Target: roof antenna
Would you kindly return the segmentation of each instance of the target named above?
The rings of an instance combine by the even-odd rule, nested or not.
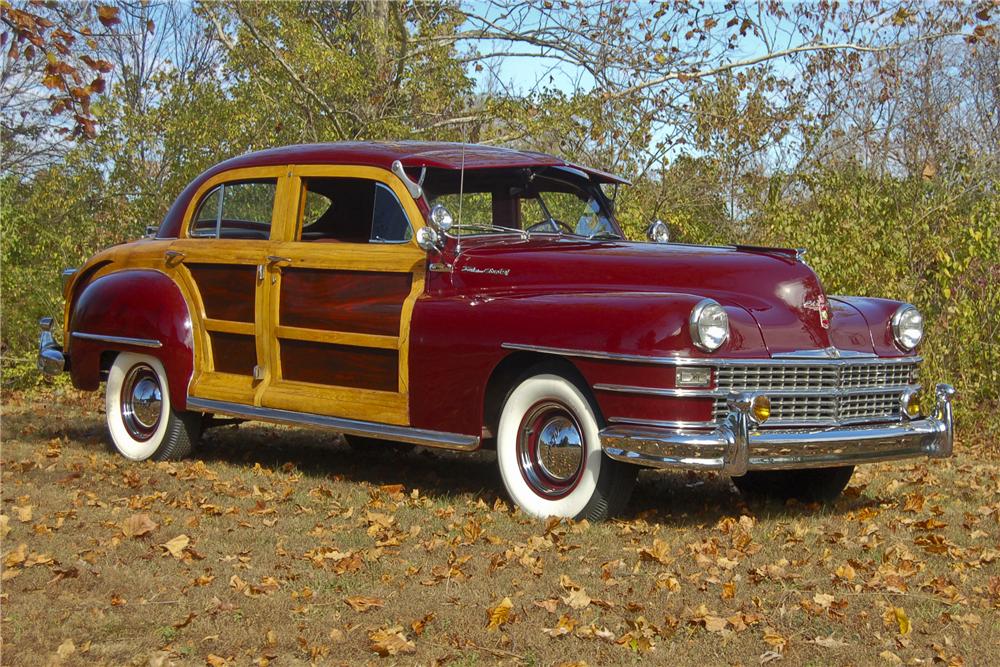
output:
[[[463,140],[462,147],[460,177],[459,203],[457,231],[456,258],[461,254],[461,241],[462,213],[464,194],[464,180],[465,158],[466,144]]]

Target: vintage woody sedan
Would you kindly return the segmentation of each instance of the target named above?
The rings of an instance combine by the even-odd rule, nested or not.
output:
[[[533,516],[604,518],[624,508],[640,466],[720,472],[746,493],[828,500],[844,490],[856,464],[920,456],[947,457],[953,449],[952,387],[938,384],[932,412],[922,414],[916,380],[923,321],[914,306],[884,299],[828,296],[799,251],[767,247],[711,247],[671,243],[663,223],[650,225],[650,242],[626,242],[615,218],[612,198],[622,179],[547,155],[474,145],[402,142],[301,145],[258,152],[220,163],[188,185],[149,237],[109,248],[65,276],[65,348],[53,339],[51,318],[43,319],[38,366],[49,375],[68,370],[76,387],[94,391],[105,381],[107,426],[116,451],[133,460],[164,460],[188,455],[213,416],[332,428],[355,442],[390,441],[465,451],[494,446],[503,484],[514,503]]]

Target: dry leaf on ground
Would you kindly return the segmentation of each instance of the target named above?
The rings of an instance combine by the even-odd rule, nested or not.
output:
[[[345,598],[345,603],[351,607],[354,611],[363,612],[376,608],[382,607],[384,605],[384,601],[378,598],[361,596],[353,596]]]
[[[505,597],[501,602],[487,611],[488,621],[487,630],[491,632],[498,630],[501,626],[511,623],[513,620],[512,610],[513,604],[509,597]]]
[[[122,531],[125,537],[141,537],[150,533],[158,527],[158,524],[150,518],[148,514],[136,514],[126,519],[122,524]]]
[[[414,653],[416,649],[414,643],[406,638],[402,631],[402,626],[393,626],[393,627],[376,630],[369,633],[370,647],[372,651],[383,657]]]

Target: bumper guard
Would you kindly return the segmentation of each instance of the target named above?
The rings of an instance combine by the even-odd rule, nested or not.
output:
[[[66,359],[61,346],[56,343],[51,332],[53,317],[44,317],[39,320],[39,325],[41,330],[39,338],[39,347],[37,359],[37,367],[45,375],[53,377],[66,370]]]
[[[952,456],[954,429],[951,401],[956,391],[948,384],[939,384],[936,388],[936,407],[931,415],[898,423],[845,426],[813,430],[756,430],[750,414],[754,393],[735,394],[729,401],[730,411],[724,422],[713,431],[701,432],[626,425],[616,425],[603,429],[600,434],[604,451],[612,459],[659,468],[705,470],[716,470],[729,476],[740,476],[751,470],[767,470],[828,467],[895,460],[920,456],[943,458]]]

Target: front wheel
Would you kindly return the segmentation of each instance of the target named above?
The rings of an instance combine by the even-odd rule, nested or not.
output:
[[[574,384],[559,374],[538,374],[525,379],[508,395],[500,417],[497,438],[497,459],[503,481],[511,500],[527,514],[537,517],[551,516],[602,521],[621,512],[629,499],[637,474],[637,467],[609,459],[602,451],[595,412],[584,393]]]
[[[753,497],[786,500],[793,498],[809,502],[827,502],[835,500],[847,486],[854,472],[854,466],[811,469],[760,471],[751,471],[742,476],[732,478],[733,483],[743,495]]]
[[[116,451],[128,459],[139,461],[150,459],[160,461],[181,459],[189,455],[200,434],[202,419],[200,414],[175,410],[171,407],[167,377],[162,363],[152,356],[123,352],[117,355],[109,371],[106,387],[106,417],[111,443]]]

